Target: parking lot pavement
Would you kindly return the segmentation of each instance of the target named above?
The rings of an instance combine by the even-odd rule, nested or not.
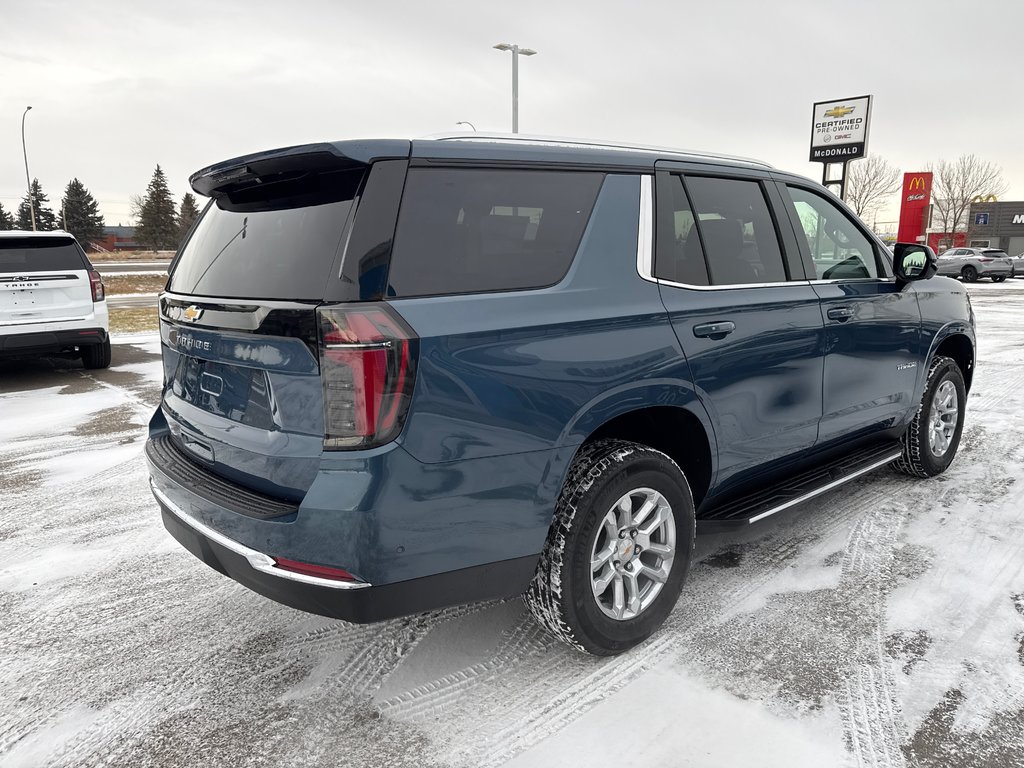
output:
[[[170,258],[151,261],[129,261],[119,262],[97,261],[93,262],[93,266],[101,275],[137,273],[150,274],[165,274],[171,262]]]
[[[534,626],[518,598],[360,627],[307,615],[267,601],[199,563],[163,532],[148,486],[142,457],[143,427],[156,400],[161,375],[154,335],[116,344],[112,369],[93,373],[74,363],[0,364],[0,615],[3,619],[0,667],[0,766],[300,766],[760,766],[1024,766],[1024,323],[1024,282],[970,285],[979,325],[978,363],[959,457],[942,477],[920,482],[883,470],[740,532],[701,538],[683,596],[664,629],[643,646],[613,660],[585,657],[551,640]]]

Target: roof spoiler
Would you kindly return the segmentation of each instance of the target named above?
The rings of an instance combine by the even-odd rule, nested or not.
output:
[[[189,179],[192,189],[198,194],[209,197],[220,197],[261,184],[264,180],[284,174],[355,169],[383,159],[408,158],[411,151],[411,143],[406,140],[354,140],[332,143],[321,143],[300,145],[246,155],[209,166],[192,174]]]

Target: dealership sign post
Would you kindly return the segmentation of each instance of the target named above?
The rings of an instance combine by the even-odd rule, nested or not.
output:
[[[814,103],[812,115],[812,134],[810,148],[810,161],[823,163],[823,184],[843,198],[845,194],[846,170],[847,162],[865,157],[868,139],[872,96],[868,96]],[[839,178],[830,178],[830,169],[841,168]]]

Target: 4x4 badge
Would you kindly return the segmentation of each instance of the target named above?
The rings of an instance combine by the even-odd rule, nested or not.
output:
[[[183,315],[186,320],[190,322],[195,322],[200,318],[204,310],[193,305],[191,305],[184,310]]]

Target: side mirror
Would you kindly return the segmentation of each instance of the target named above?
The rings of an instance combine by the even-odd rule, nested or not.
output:
[[[898,282],[906,282],[931,278],[937,272],[937,258],[934,252],[930,247],[917,244],[903,243],[896,243],[893,248],[894,256],[894,271]]]

